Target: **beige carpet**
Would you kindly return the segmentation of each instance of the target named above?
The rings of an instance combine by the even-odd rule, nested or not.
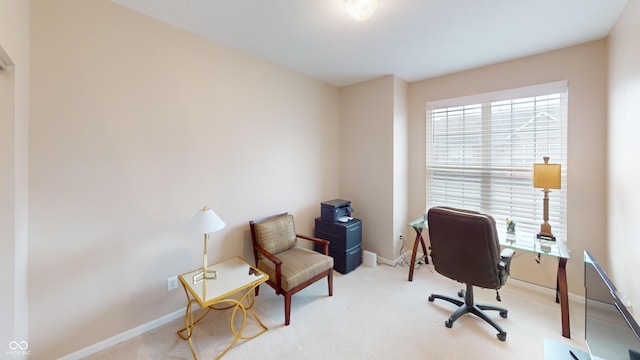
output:
[[[544,338],[569,344],[584,349],[583,304],[570,300],[572,340],[561,337],[560,306],[556,304],[552,290],[510,279],[500,292],[502,303],[495,302],[495,291],[475,289],[476,301],[501,305],[509,310],[508,319],[503,319],[495,312],[488,312],[507,332],[507,342],[498,341],[494,328],[473,315],[465,315],[455,322],[452,328],[446,328],[444,322],[455,309],[454,305],[443,301],[427,302],[429,294],[436,293],[454,296],[462,286],[436,273],[431,266],[423,266],[415,271],[413,283],[407,281],[408,267],[380,265],[376,268],[361,266],[347,275],[334,273],[334,297],[328,297],[326,281],[315,284],[294,296],[290,326],[284,327],[283,300],[264,284],[256,301],[256,312],[270,330],[258,337],[247,341],[240,341],[226,354],[225,359],[508,359],[544,359]],[[188,344],[176,335],[176,330],[184,326],[184,319],[179,319],[125,342],[92,355],[89,359],[192,359]],[[232,339],[229,329],[230,311],[211,313],[195,327],[193,339],[199,359],[214,359]],[[257,329],[253,323],[247,322],[246,333],[250,334]]]

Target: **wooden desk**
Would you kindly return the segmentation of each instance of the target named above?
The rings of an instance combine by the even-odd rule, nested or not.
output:
[[[566,265],[567,261],[570,257],[565,242],[560,239],[556,241],[544,241],[536,238],[535,234],[522,232],[518,232],[511,234],[499,230],[499,238],[501,246],[547,256],[556,257],[558,260],[558,266],[556,280],[556,303],[560,303],[561,307],[562,335],[567,338],[570,338],[569,306],[568,296],[568,288],[566,274]],[[411,260],[409,267],[409,276],[408,281],[412,281],[416,256],[419,244],[421,244],[424,254],[427,255],[427,248],[422,234],[423,230],[428,229],[427,223],[422,216],[408,224],[416,231],[416,239],[414,243]],[[545,250],[542,249],[544,244]]]
[[[230,328],[234,338],[231,343],[217,358],[221,358],[240,338],[245,340],[255,338],[268,330],[253,310],[253,306],[255,299],[255,287],[268,280],[269,276],[265,273],[255,268],[239,257],[236,257],[208,266],[208,270],[217,270],[217,279],[206,279],[199,282],[194,282],[193,278],[201,269],[196,270],[180,275],[179,279],[183,286],[188,302],[185,317],[185,327],[177,332],[182,339],[188,341],[193,357],[197,359],[191,338],[195,325],[201,320],[212,310],[220,310],[233,309],[230,321]],[[249,336],[243,336],[243,331],[249,313],[263,329],[259,333]],[[194,321],[193,306],[196,303],[206,311]],[[242,316],[242,320],[239,330],[234,327],[235,316],[239,310]],[[239,299],[232,297],[236,294],[240,294]],[[215,307],[220,304],[227,304],[222,307]]]
[[[427,221],[423,218],[419,218],[408,224],[414,229],[416,234],[412,254],[411,261],[409,265],[409,273],[408,282],[413,280],[414,267],[416,258],[419,244],[421,244],[426,263],[429,264],[428,257],[427,247],[426,247],[424,238],[422,235],[422,231],[427,228]]]

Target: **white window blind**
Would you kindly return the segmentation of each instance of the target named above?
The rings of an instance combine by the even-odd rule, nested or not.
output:
[[[567,82],[559,82],[466,97],[432,102],[427,103],[427,208],[443,205],[485,212],[494,217],[500,229],[505,227],[506,217],[516,221],[516,230],[538,233],[543,219],[543,192],[533,188],[532,169],[534,163],[542,163],[544,155],[550,157],[550,163],[561,163],[562,177],[561,190],[551,190],[549,196],[549,222],[555,235],[566,241],[567,107]]]

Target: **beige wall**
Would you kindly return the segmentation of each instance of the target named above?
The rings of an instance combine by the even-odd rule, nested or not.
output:
[[[15,242],[1,248],[16,247],[16,278],[24,277],[29,264],[31,359],[62,356],[167,314],[184,306],[183,293],[166,291],[165,278],[195,268],[201,259],[201,239],[184,233],[183,228],[201,205],[211,206],[227,223],[227,228],[211,236],[209,256],[213,261],[240,254],[250,259],[247,220],[280,211],[294,212],[299,231],[311,233],[319,202],[336,197],[352,199],[358,217],[364,220],[364,247],[392,260],[398,254],[397,229],[412,237],[405,223],[424,212],[425,101],[561,80],[569,80],[569,246],[574,252],[569,264],[569,291],[582,294],[582,249],[589,249],[610,266],[617,282],[637,302],[640,296],[628,269],[637,265],[638,244],[633,238],[634,194],[633,181],[638,175],[628,154],[634,154],[635,122],[638,66],[632,60],[638,56],[629,44],[637,33],[638,6],[629,4],[610,42],[611,121],[609,149],[606,140],[607,52],[605,40],[407,85],[392,75],[339,90],[151,20],[104,0],[32,1],[32,88],[29,106],[29,4],[21,0],[0,0],[0,45],[15,63],[15,121],[0,117],[2,129],[15,126],[16,136],[1,138],[14,143],[16,168],[1,164],[2,178],[15,178],[14,189],[6,194],[15,197]],[[556,261],[544,261],[541,267],[521,256],[517,275],[552,287]],[[26,258],[26,190],[27,118],[31,108],[30,140],[29,262]],[[609,150],[611,225],[607,233],[606,175],[593,175],[591,169],[606,169]],[[17,283],[15,297],[26,299],[26,290]],[[15,317],[27,318],[16,304]],[[3,294],[2,306],[14,302]],[[403,137],[410,138],[405,149],[401,142]]]
[[[6,70],[0,70],[0,282],[6,290],[0,296],[0,318],[3,324],[0,330],[0,344],[8,344],[14,340],[14,325],[15,287],[16,281],[15,264],[15,214],[14,210],[15,200],[15,151],[14,130],[15,126],[14,113],[14,89],[15,79],[13,66],[9,66]],[[0,57],[4,62],[8,62],[8,58],[0,46]],[[0,346],[0,351],[6,348]]]
[[[391,240],[393,236],[393,172],[394,86],[395,76],[387,76],[347,87],[341,88],[341,119],[340,136],[342,141],[340,167],[340,185],[341,197],[352,201],[355,211],[353,216],[363,220],[363,248],[389,260],[393,260],[393,245]]]
[[[582,273],[583,269],[582,253],[584,249],[591,249],[596,256],[605,254],[606,245],[606,174],[592,169],[606,169],[606,42],[601,40],[560,50],[432,79],[412,83],[409,88],[410,164],[425,164],[425,105],[427,101],[475,94],[562,80],[567,80],[569,88],[568,151],[568,188],[560,191],[568,191],[568,246],[572,251],[572,257],[567,266],[569,291],[579,294],[583,293]],[[531,254],[520,256],[513,264],[512,276],[555,288],[555,272],[557,265],[555,259],[543,259],[543,266],[537,266]],[[411,167],[410,180],[410,214],[416,217],[424,212],[426,203],[424,166]]]
[[[203,204],[213,208],[227,224],[225,229],[212,235],[207,254],[212,262],[239,255],[251,260],[248,220],[288,210],[295,215],[298,231],[310,234],[322,201],[339,194],[339,89],[231,50],[143,16],[105,0],[32,1],[32,73],[30,147],[30,313],[32,359],[50,359],[75,351],[185,307],[182,291],[166,292],[166,278],[196,268],[202,259],[202,237],[187,234],[183,229]]]
[[[28,126],[29,56],[29,2],[21,0],[0,0],[0,58],[10,66],[5,70],[0,70],[0,281],[3,289],[0,296],[0,355],[12,350],[7,345],[12,341],[28,341],[27,272],[28,259],[27,248],[27,163],[28,144],[27,133]]]
[[[402,234],[406,238],[411,235],[407,231],[409,189],[408,175],[409,167],[421,164],[409,164],[409,138],[408,99],[408,83],[396,77],[394,80],[394,106],[393,129],[393,228],[391,240],[393,245],[393,259],[401,254],[399,252],[409,250],[406,248],[402,250],[402,243],[399,235]]]
[[[637,226],[640,215],[640,164],[637,158],[640,148],[640,69],[640,50],[638,46],[638,36],[640,32],[640,1],[630,1],[611,34],[609,40],[609,125],[608,148],[608,216],[609,226],[607,236],[608,254],[599,254],[609,266],[605,269],[613,279],[621,294],[633,302],[637,319],[640,305],[640,283],[637,277],[640,272],[640,233]]]
[[[351,200],[355,209],[354,216],[363,220],[363,249],[377,253],[379,261],[393,264],[399,258],[401,245],[398,235],[406,230],[407,207],[408,129],[407,104],[408,83],[392,75],[341,88],[341,138],[342,144],[340,180],[341,197]]]

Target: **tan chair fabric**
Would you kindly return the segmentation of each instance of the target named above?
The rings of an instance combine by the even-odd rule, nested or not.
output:
[[[281,277],[281,286],[284,291],[288,291],[322,273],[333,268],[333,258],[308,249],[297,246],[277,254],[278,258],[282,260]],[[257,267],[267,273],[270,277],[275,279],[275,266],[271,261],[265,260],[259,260]]]
[[[292,215],[286,215],[257,224],[255,224],[256,240],[258,241],[258,245],[272,254],[278,254],[291,248],[297,245],[297,239],[295,231],[294,221]],[[262,259],[262,254],[259,254],[259,258]]]

